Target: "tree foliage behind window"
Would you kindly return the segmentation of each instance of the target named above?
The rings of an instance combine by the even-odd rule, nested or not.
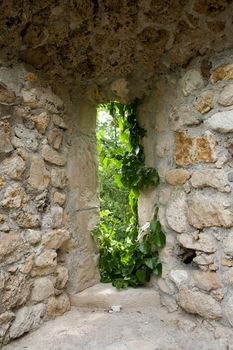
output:
[[[157,207],[153,219],[150,224],[150,232],[139,239],[139,232],[137,204],[140,191],[150,186],[155,186],[160,182],[156,169],[146,166],[142,143],[142,139],[145,135],[145,130],[138,125],[137,118],[137,104],[124,105],[114,102],[104,105],[100,105],[98,109],[97,137],[99,156],[100,198],[100,223],[93,232],[98,241],[100,252],[100,260],[99,265],[102,282],[110,282],[118,288],[130,286],[134,287],[145,284],[149,280],[152,273],[160,275],[163,267],[159,261],[159,250],[165,246],[165,237],[157,217]]]

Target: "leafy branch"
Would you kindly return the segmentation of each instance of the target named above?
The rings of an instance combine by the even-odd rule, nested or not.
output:
[[[139,126],[137,119],[137,102],[128,105],[124,105],[117,102],[113,102],[108,104],[99,106],[100,109],[107,112],[111,115],[112,119],[110,131],[106,129],[110,124],[98,129],[97,133],[99,156],[99,164],[101,183],[101,189],[104,185],[103,181],[107,182],[110,186],[101,191],[101,209],[100,222],[93,232],[94,236],[97,237],[100,249],[100,259],[99,264],[102,282],[110,282],[118,288],[142,285],[149,281],[152,273],[160,275],[162,271],[162,266],[159,260],[159,250],[164,247],[166,240],[160,224],[158,220],[158,209],[156,208],[154,217],[150,224],[149,232],[140,239],[138,239],[139,235],[138,212],[138,199],[140,191],[150,186],[157,186],[159,182],[159,177],[156,169],[146,166],[142,140],[146,133],[144,129]],[[114,178],[115,182],[114,195],[119,194],[121,201],[118,201],[115,197],[115,210],[109,210],[109,206],[113,208],[112,201],[112,197],[109,193],[113,185],[108,181]],[[126,193],[128,197],[128,204],[125,203]],[[116,138],[116,133],[120,136],[118,140]]]

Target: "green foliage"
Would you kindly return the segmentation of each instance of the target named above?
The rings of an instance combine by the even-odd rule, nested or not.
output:
[[[139,229],[137,208],[139,192],[149,186],[156,186],[159,182],[159,178],[155,169],[146,166],[142,143],[142,139],[145,135],[145,130],[139,126],[136,115],[137,109],[136,103],[125,105],[115,102],[99,106],[100,111],[110,112],[111,118],[104,122],[98,120],[97,129],[97,134],[99,157],[99,162],[101,210],[100,222],[93,232],[94,236],[98,238],[100,253],[99,265],[102,282],[110,282],[118,288],[142,285],[148,282],[152,273],[160,275],[163,267],[159,261],[159,250],[164,247],[166,240],[157,217],[158,208],[156,209],[154,217],[150,224],[150,232],[140,239],[138,233]]]

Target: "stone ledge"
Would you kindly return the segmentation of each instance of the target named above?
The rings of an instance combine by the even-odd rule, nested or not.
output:
[[[123,309],[130,309],[149,308],[158,307],[160,304],[160,297],[158,292],[154,290],[145,287],[134,289],[135,288],[130,288],[122,290],[118,290],[110,284],[98,284],[85,290],[81,292],[70,296],[71,305],[77,307],[90,308],[107,309],[114,305],[121,305]]]

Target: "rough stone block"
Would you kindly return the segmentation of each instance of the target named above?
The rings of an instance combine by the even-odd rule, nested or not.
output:
[[[175,149],[174,154],[176,163],[181,166],[203,162],[210,163],[215,161],[215,156],[214,152],[215,148],[216,140],[215,136],[211,133],[207,133],[203,136],[195,137],[188,136],[185,132],[175,132]]]
[[[44,235],[43,236],[42,240],[42,244],[45,248],[50,249],[57,249],[59,248],[66,242],[70,239],[70,232],[65,229],[58,229],[50,231]]]
[[[197,314],[205,318],[210,319],[218,319],[222,317],[222,313],[221,308],[219,303],[209,295],[206,294],[198,291],[192,291],[185,287],[181,287],[178,294],[178,302],[179,304],[183,309],[189,313],[193,314]]]
[[[17,311],[15,320],[12,325],[10,329],[10,338],[17,338],[21,336],[23,334],[30,331],[30,330],[35,329],[43,322],[43,319],[45,315],[46,309],[45,305],[41,303],[42,304],[36,304],[38,305],[24,307],[18,311]]]
[[[196,188],[212,187],[216,189],[221,192],[229,192],[232,190],[228,181],[227,175],[224,170],[213,169],[206,169],[198,170],[194,171],[190,180],[193,187]]]
[[[233,63],[229,63],[220,66],[213,70],[212,74],[211,75],[210,80],[212,84],[216,83],[218,81],[224,80],[228,80],[233,79]]]
[[[175,186],[184,184],[190,177],[191,176],[189,172],[190,171],[188,171],[184,169],[173,169],[166,172],[165,176],[165,180],[171,185]]]
[[[26,168],[26,164],[24,160],[19,156],[15,154],[10,157],[3,160],[0,166],[0,173],[7,175],[10,178],[14,180],[20,180],[22,177]]]
[[[181,81],[182,90],[184,95],[187,96],[191,94],[194,91],[204,86],[204,82],[200,72],[198,70],[194,69],[191,69],[186,72]]]
[[[56,316],[61,315],[70,310],[70,301],[67,295],[68,294],[63,293],[57,297],[51,297],[48,301],[47,307],[47,311],[49,316],[52,317]]]
[[[50,175],[48,170],[46,169],[45,164],[43,159],[38,155],[39,156],[33,156],[31,163],[28,181],[29,185],[34,188],[39,190],[43,190],[47,188],[49,184],[50,180]]]
[[[174,193],[171,199],[170,197],[166,212],[166,216],[168,224],[172,229],[179,233],[186,232],[190,230],[190,227],[186,216],[188,207],[187,204],[186,195],[184,191],[179,191]]]
[[[42,148],[42,155],[45,160],[50,163],[56,165],[60,166],[64,166],[66,163],[66,161],[63,155],[58,152],[48,145],[44,145]]]
[[[230,106],[233,104],[233,84],[228,84],[230,85],[227,85],[222,89],[218,102],[221,105],[225,107]]]
[[[180,245],[186,248],[204,252],[207,253],[213,253],[217,250],[216,249],[215,243],[213,239],[210,235],[206,233],[195,234],[185,233],[181,233],[183,234],[177,236],[178,243],[182,244]]]
[[[203,92],[201,95],[196,98],[194,102],[194,106],[197,110],[199,112],[202,114],[204,114],[208,112],[212,109],[214,105],[213,103],[214,93],[212,90],[210,90]]]
[[[233,111],[221,111],[223,112],[219,112],[213,115],[206,121],[205,122],[206,125],[213,130],[217,131],[221,133],[228,133],[233,131]]]
[[[47,129],[49,124],[50,118],[46,112],[43,112],[38,115],[33,115],[31,119],[33,120],[39,133],[43,134],[45,133]]]
[[[230,205],[230,203],[227,203],[227,198],[222,195],[218,194],[211,197],[208,195],[197,193],[193,195],[191,204],[188,209],[188,220],[190,224],[196,228],[202,229],[202,228],[214,226],[231,227],[233,226],[233,214],[228,208]]]
[[[46,277],[42,277],[37,279],[36,279],[33,286],[31,294],[31,300],[34,301],[39,302],[44,300],[54,294],[54,289],[52,281],[48,278]]]

